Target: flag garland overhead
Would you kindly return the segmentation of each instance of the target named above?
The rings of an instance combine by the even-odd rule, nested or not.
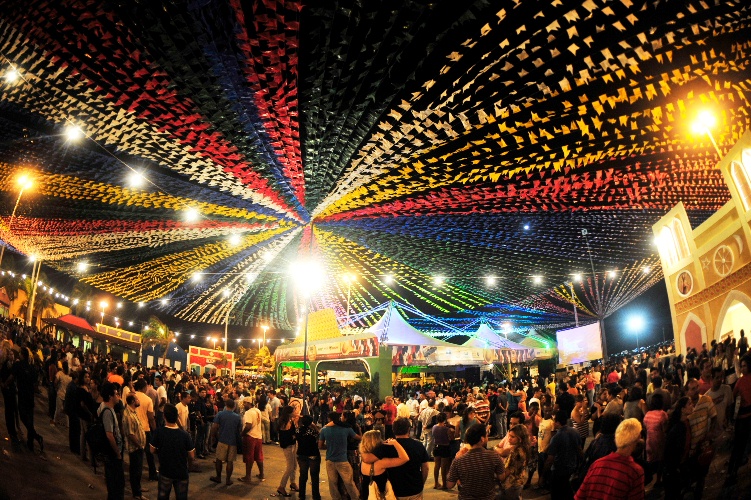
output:
[[[296,327],[305,295],[288,270],[292,262],[317,261],[327,272],[311,298],[313,308],[333,307],[343,319],[392,299],[458,324],[482,316],[509,316],[532,328],[572,323],[573,305],[582,316],[605,317],[662,278],[650,226],[677,202],[683,202],[693,223],[700,223],[729,199],[710,138],[692,133],[690,123],[701,109],[712,108],[718,121],[712,132],[721,150],[728,150],[749,126],[751,10],[744,0],[713,2],[554,1],[384,2],[273,0],[215,0],[180,2],[7,0],[0,13],[0,239],[15,251],[42,258],[48,265],[125,299],[155,302],[164,312],[191,321]],[[15,179],[23,172],[33,177],[35,187],[20,194]],[[76,265],[84,256],[91,265],[84,274]],[[146,180],[140,187],[129,184],[135,174]],[[70,129],[81,131],[81,140],[71,140]]]

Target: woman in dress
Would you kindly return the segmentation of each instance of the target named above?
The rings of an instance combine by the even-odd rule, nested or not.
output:
[[[391,439],[383,440],[379,431],[372,430],[365,433],[362,438],[359,449],[362,460],[361,466],[362,480],[360,491],[360,500],[368,500],[371,480],[375,483],[381,493],[385,493],[385,486],[388,479],[387,474],[387,469],[400,466],[408,461],[409,457],[406,451],[396,439]],[[383,444],[394,447],[398,454],[398,458],[387,458],[379,459],[372,453],[379,444]]]

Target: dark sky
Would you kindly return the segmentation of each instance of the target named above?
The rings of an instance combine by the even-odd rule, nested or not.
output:
[[[663,328],[665,337],[668,341],[673,338],[672,323],[666,287],[663,279],[646,292],[616,312],[605,320],[605,329],[609,355],[628,349],[635,349],[637,337],[629,328],[629,318],[635,315],[641,315],[644,319],[644,327],[638,336],[639,346],[646,346],[661,342],[663,338]]]

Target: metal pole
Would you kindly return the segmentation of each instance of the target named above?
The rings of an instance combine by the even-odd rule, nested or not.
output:
[[[31,297],[29,302],[28,313],[27,325],[32,325],[33,319],[33,312],[36,293],[38,280],[39,280],[39,274],[41,270],[41,265],[42,261],[40,260],[35,262],[32,271],[32,292]]]
[[[706,128],[705,130],[716,152],[717,153],[720,160],[722,159],[722,154],[709,128]]]
[[[575,322],[575,326],[577,327],[579,326],[578,317],[578,313],[575,301],[575,295],[573,282],[571,282],[570,285],[572,296],[573,309]]]
[[[302,386],[303,398],[305,393],[304,388],[306,382],[307,372],[307,357],[308,335],[308,324],[310,300],[306,300],[305,318],[304,333],[304,342],[303,365],[303,375]],[[312,386],[312,379],[311,381],[311,388]]]
[[[225,319],[225,323],[224,342],[224,351],[228,353],[228,326],[229,316],[232,309],[232,307],[230,303]]]

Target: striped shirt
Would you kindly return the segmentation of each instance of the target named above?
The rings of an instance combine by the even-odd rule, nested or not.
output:
[[[500,455],[493,451],[482,448],[472,448],[465,454],[455,459],[451,464],[447,479],[450,482],[460,482],[458,500],[493,500],[496,496],[495,491],[496,479],[505,469]]]
[[[710,419],[717,418],[717,411],[711,398],[705,395],[701,395],[695,405],[693,411],[688,418],[691,429],[691,454],[695,451],[697,446],[707,435],[710,424]]]
[[[643,500],[645,495],[643,469],[635,463],[632,457],[625,457],[616,451],[595,461],[590,468],[575,497],[576,500],[619,500],[623,499],[634,500]]]

